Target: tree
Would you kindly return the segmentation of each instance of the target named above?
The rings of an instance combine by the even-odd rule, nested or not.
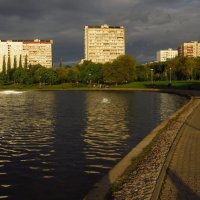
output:
[[[57,81],[57,74],[55,70],[53,69],[47,69],[47,71],[46,75],[47,75],[46,79],[46,83],[47,83],[51,85],[56,83]]]
[[[103,64],[98,63],[94,63],[90,61],[84,61],[84,63],[83,64],[79,66],[80,74],[80,79],[82,82],[89,83],[95,83],[102,82],[103,78]]]
[[[6,84],[8,79],[7,74],[2,72],[0,74],[0,84]]]
[[[39,68],[43,68],[42,65],[38,64],[34,65],[29,65],[29,69],[28,69],[30,74],[32,78],[34,83],[38,83],[38,81],[36,77],[36,72]]]
[[[20,55],[19,64],[19,68],[22,68],[22,55]]]
[[[195,58],[195,65],[193,71],[193,77],[195,80],[199,80],[200,78],[200,57],[196,57],[198,58]]]
[[[136,66],[136,62],[134,58],[132,56],[128,55],[122,55],[117,58],[111,63],[106,63],[104,67],[104,79],[105,81],[118,84],[119,83],[126,83],[132,81],[136,79],[136,69],[135,71]]]
[[[10,55],[8,55],[7,66],[7,71],[8,83],[10,81],[11,75],[11,62]]]
[[[11,62],[10,55],[8,55],[7,68],[7,70],[8,74],[11,69]]]
[[[186,57],[177,57],[179,58],[175,58],[173,62],[175,63],[175,66],[174,73],[178,81],[179,80],[185,80],[190,79],[191,75],[191,71],[189,65],[188,67],[187,59],[190,59]]]
[[[56,68],[56,70],[58,81],[59,83],[63,83],[67,81],[67,69],[63,68]]]
[[[18,68],[14,71],[13,75],[14,83],[29,84],[30,84],[34,81],[31,80],[33,80],[29,72],[27,72],[29,71],[23,68]]]
[[[28,67],[28,56],[26,55],[25,57],[24,68],[27,69]]]
[[[2,71],[5,75],[6,73],[6,65],[5,56],[4,54],[3,59]]]
[[[79,80],[79,71],[78,67],[74,67],[72,68],[68,68],[67,71],[67,81],[71,83],[76,82],[80,81]]]
[[[56,71],[55,71],[52,69],[48,69],[44,67],[41,67],[40,69],[39,67],[35,73],[35,77],[36,81],[40,83],[41,86],[42,82],[44,84],[54,84],[57,80],[57,76]]]
[[[17,60],[16,56],[14,56],[14,60],[13,67],[15,70],[17,67]]]
[[[150,76],[150,70],[149,66],[145,65],[137,65],[136,68],[136,73],[137,81],[148,81]]]

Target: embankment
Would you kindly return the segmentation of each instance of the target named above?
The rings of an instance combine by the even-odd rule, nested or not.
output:
[[[200,91],[166,90],[160,90],[155,89],[150,90],[143,90],[141,91],[164,92],[173,93],[186,96],[190,96],[190,101],[166,120],[161,122],[159,126],[158,126],[150,133],[134,148],[115,166],[110,170],[108,174],[95,184],[91,191],[86,195],[85,200],[104,200],[107,194],[107,199],[121,199],[119,200],[128,199],[132,199],[134,193],[134,199],[151,199],[153,194],[154,196],[156,192],[159,192],[155,190],[157,182],[161,181],[160,176],[161,174],[163,177],[163,170],[162,170],[168,154],[177,136],[179,131],[188,117],[198,105],[199,101],[194,98],[200,94]],[[130,91],[136,89],[128,89]]]

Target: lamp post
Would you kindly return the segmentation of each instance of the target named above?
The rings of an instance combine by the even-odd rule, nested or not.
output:
[[[153,73],[154,69],[150,69],[151,71],[151,81],[153,85]]]
[[[91,87],[91,73],[87,74],[89,75],[89,83]]]
[[[171,79],[171,66],[170,69],[170,85],[172,80]]]

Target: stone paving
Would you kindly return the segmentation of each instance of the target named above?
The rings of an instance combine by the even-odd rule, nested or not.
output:
[[[175,199],[186,200],[186,199],[191,200],[200,200],[200,105],[198,107],[191,116],[186,122],[181,130],[181,137],[175,150],[170,164],[168,168],[167,176],[165,180],[163,188],[160,195],[160,200],[171,200]]]
[[[172,120],[165,130],[158,136],[156,140],[153,144],[151,149],[141,162],[136,170],[130,173],[129,178],[125,182],[122,187],[119,191],[113,193],[113,199],[118,200],[148,200],[152,198],[152,195],[155,188],[156,183],[166,158],[176,136],[179,131],[188,117],[198,105],[198,100],[195,100],[176,120]],[[180,166],[181,168],[185,168],[187,164],[195,154],[195,148],[192,152],[190,148],[185,151],[191,151],[188,154],[188,159],[185,164],[183,155],[182,158],[182,162]],[[162,194],[163,199],[169,199],[167,192],[174,188],[172,185],[172,187],[167,184],[166,189],[167,191]],[[194,158],[195,162],[199,162],[196,155]],[[192,166],[196,169],[195,165],[200,166],[198,163],[197,163]],[[190,176],[196,177],[196,172]],[[193,181],[188,177],[188,182]],[[199,141],[196,145],[200,147]],[[194,181],[194,185],[198,182]],[[197,177],[199,182],[200,177]],[[199,125],[200,123],[200,116],[199,118]]]

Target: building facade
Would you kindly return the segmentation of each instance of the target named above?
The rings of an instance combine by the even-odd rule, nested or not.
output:
[[[27,59],[27,64],[29,65],[33,65],[40,64],[45,67],[50,68],[52,67],[52,47],[53,41],[51,40],[41,40],[35,39],[37,40],[0,40],[0,71],[2,71],[3,65],[3,63],[6,63],[6,67],[9,59],[11,66],[12,69],[14,65],[15,61],[18,68],[20,62],[20,59],[23,67],[25,63],[25,59]]]
[[[156,61],[159,62],[166,62],[168,60],[175,58],[177,55],[178,57],[178,50],[174,50],[170,48],[166,50],[161,50],[157,51],[156,56]]]
[[[83,60],[89,60],[95,63],[102,63],[111,62],[119,56],[125,54],[125,30],[123,26],[115,27],[106,25],[102,25],[100,26],[85,26],[85,39],[84,37],[85,43],[85,59]]]
[[[192,42],[187,42],[182,44],[178,49],[178,52],[179,56],[188,57],[199,57],[200,55],[200,43],[197,41],[190,41]]]

